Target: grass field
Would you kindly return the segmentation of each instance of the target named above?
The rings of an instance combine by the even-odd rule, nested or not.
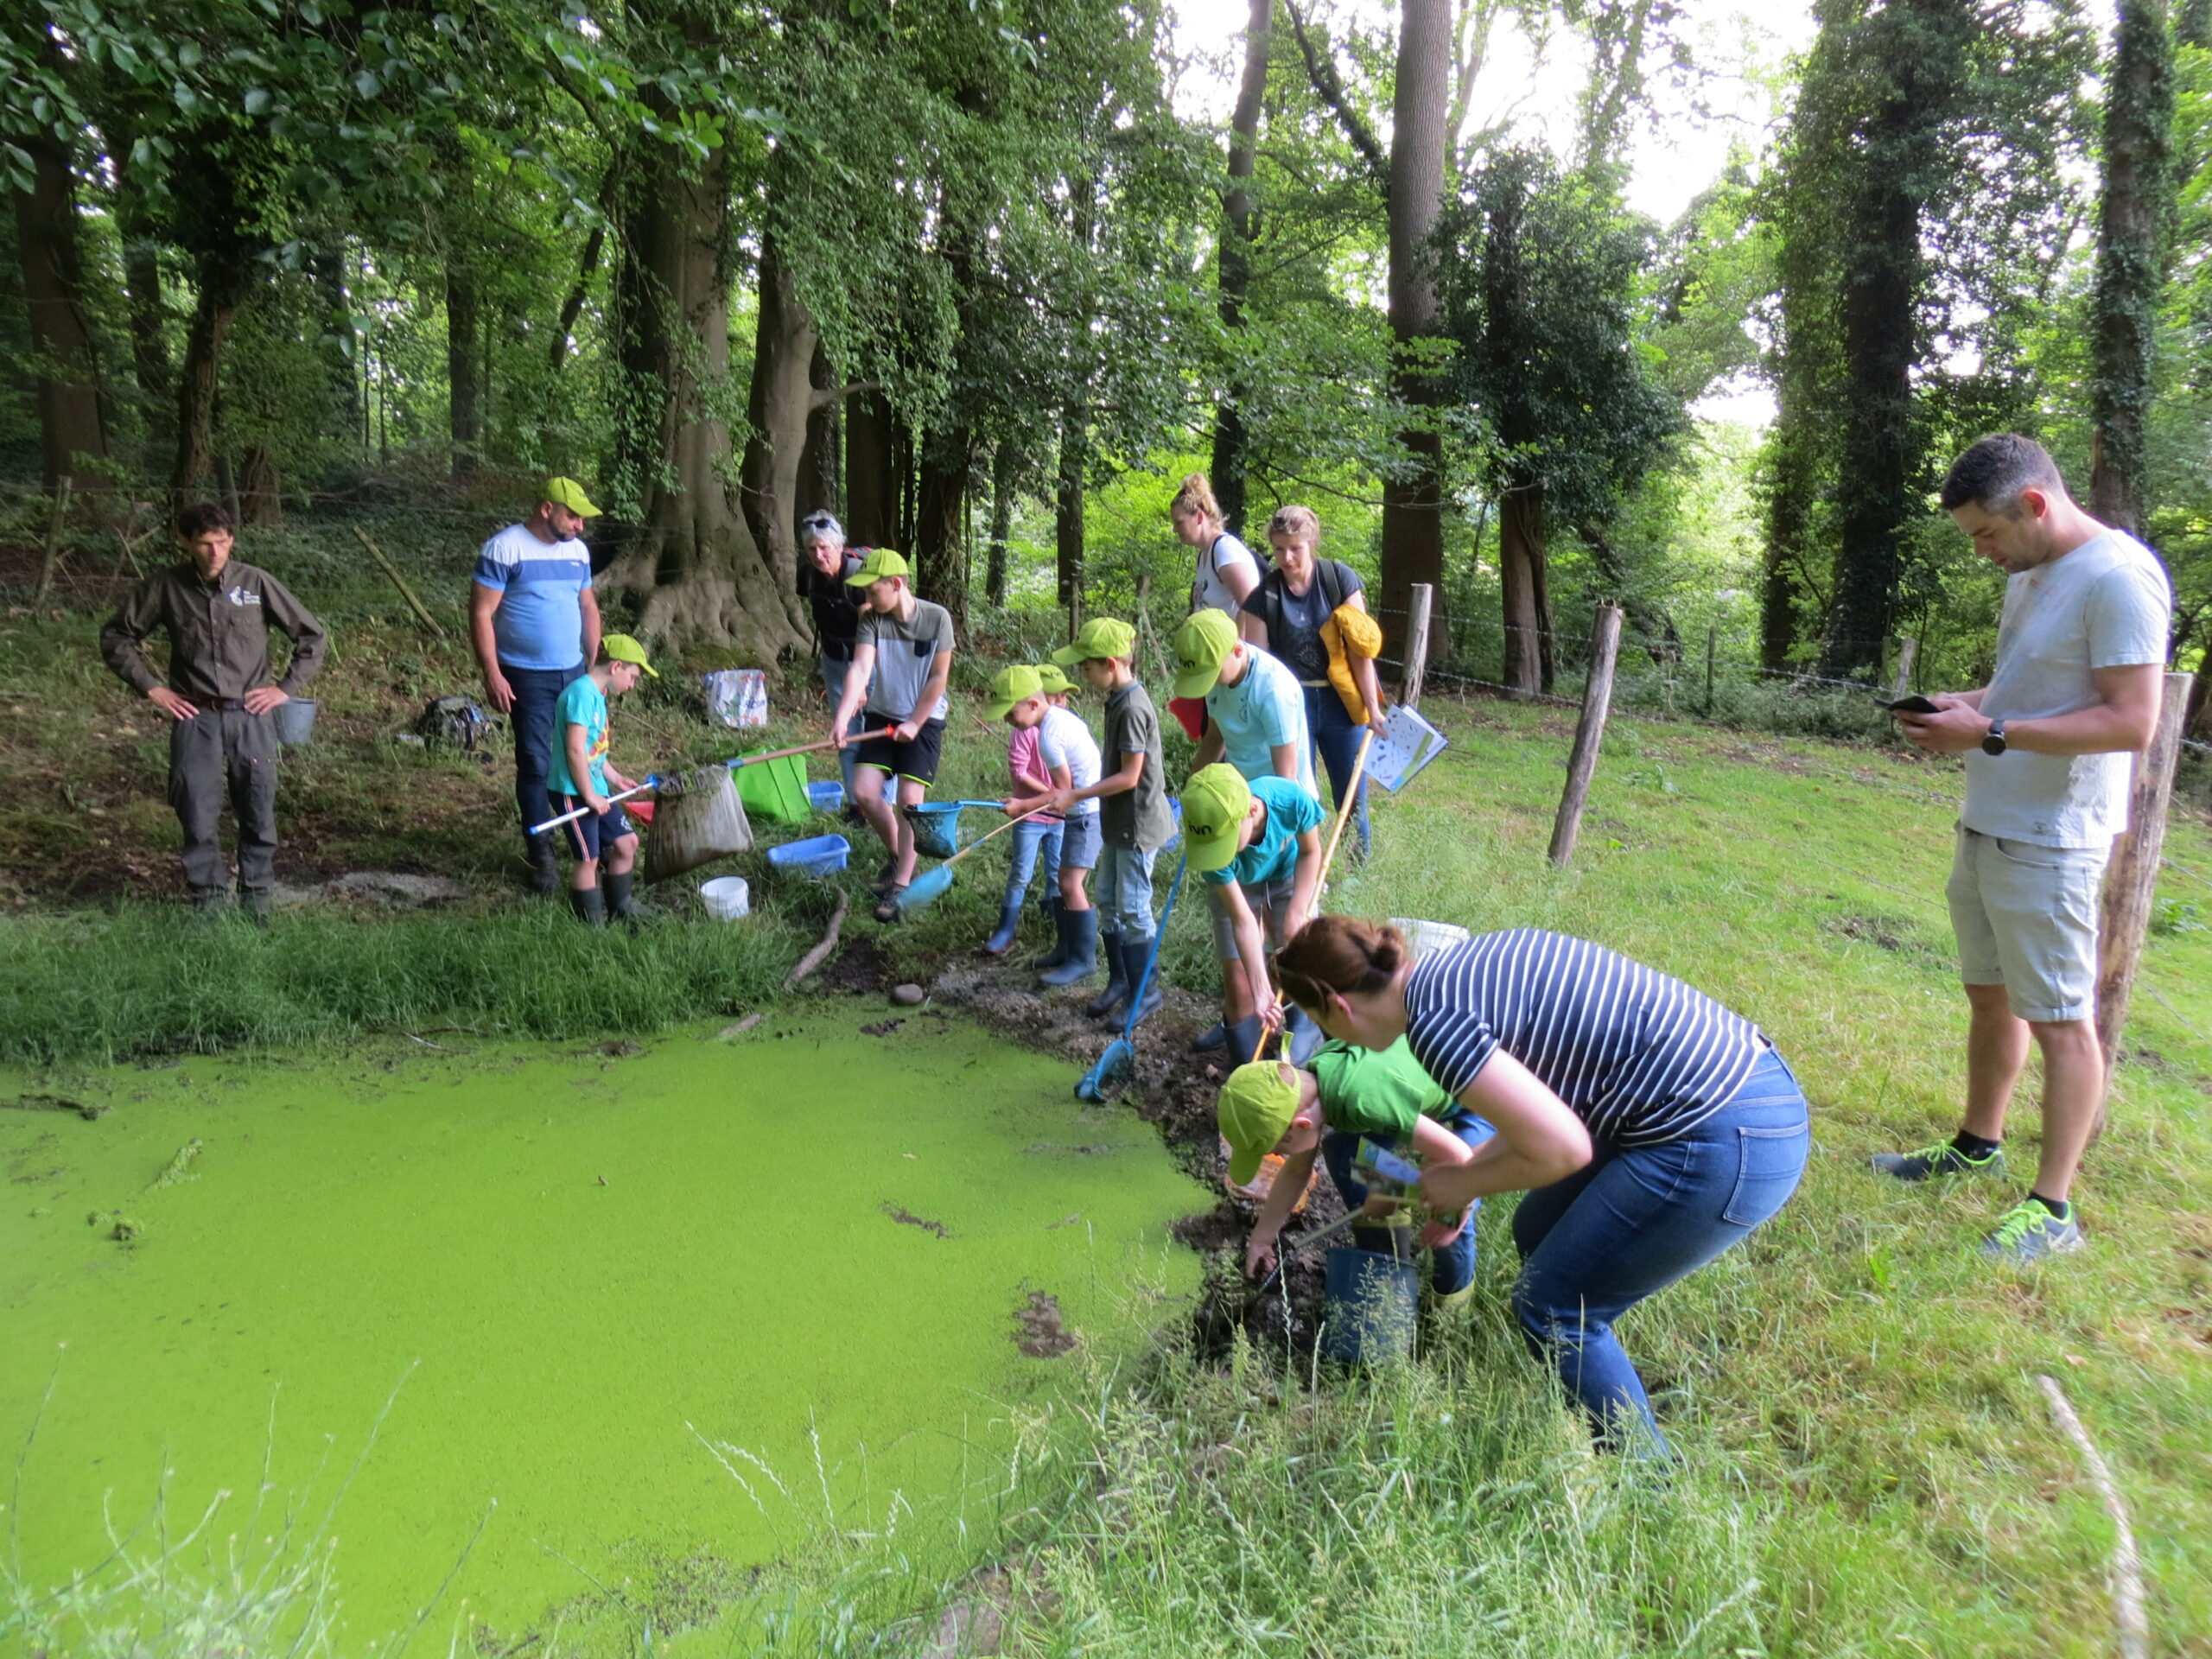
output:
[[[1633,1313],[1623,1327],[1686,1463],[1666,1484],[1592,1460],[1506,1326],[1509,1202],[1485,1206],[1482,1289],[1470,1322],[1409,1373],[1356,1384],[1294,1373],[1263,1352],[1205,1367],[1168,1343],[1144,1371],[1107,1376],[1025,1422],[1030,1440],[998,1535],[825,1541],[690,1631],[604,1625],[594,1643],[701,1652],[897,1652],[982,1613],[1008,1651],[1065,1654],[2089,1656],[2112,1650],[2105,1568],[2113,1532],[2033,1382],[2056,1376],[2115,1467],[2144,1549],[2157,1653],[2212,1656],[2212,833],[2180,814],[2105,1135],[2077,1192],[2091,1249],[2035,1273],[1988,1271],[1968,1251],[2033,1167],[2032,1071],[2009,1148],[2021,1179],[1932,1192],[1877,1185],[1864,1157],[1948,1133],[1962,1087],[1964,1020],[1942,902],[1958,768],[1900,752],[1641,721],[1615,722],[1573,870],[1554,874],[1542,860],[1571,723],[1567,713],[1433,702],[1454,748],[1377,817],[1377,856],[1337,881],[1336,907],[1489,926],[1533,923],[1587,935],[1680,975],[1759,1020],[1796,1065],[1815,1103],[1815,1160],[1799,1197],[1747,1247]],[[436,1019],[443,985],[474,1024],[555,1033],[654,1027],[760,995],[819,925],[824,896],[767,885],[759,959],[649,937],[584,953],[518,904],[394,921],[289,915],[266,940],[229,928],[205,946],[166,912],[16,922],[0,933],[0,1054],[67,1066],[175,1041],[181,950],[219,950],[211,973],[284,990],[291,1014],[264,1027],[251,1006],[206,1040],[299,1040],[365,1021]],[[458,780],[420,823],[385,793],[364,829],[332,812],[320,839],[361,868],[491,868],[499,782],[434,760]],[[318,803],[336,801],[374,747],[378,671],[340,651]],[[997,874],[986,867],[886,946],[915,973],[987,931]],[[965,723],[946,785],[966,793],[998,776],[1004,746]],[[40,1016],[76,977],[108,1011],[96,1044]],[[1173,928],[1173,976],[1196,990],[1211,978],[1195,906]],[[147,814],[144,759],[101,799],[110,815]],[[616,988],[642,973],[666,979],[652,994]],[[23,845],[22,816],[0,820],[0,841]],[[158,861],[158,823],[130,844]],[[397,967],[438,950],[435,972]]]

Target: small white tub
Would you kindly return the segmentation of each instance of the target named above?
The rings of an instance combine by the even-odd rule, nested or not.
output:
[[[742,877],[725,876],[709,880],[700,887],[699,893],[711,918],[720,921],[732,921],[749,914],[749,887]]]
[[[1389,923],[1407,937],[1415,957],[1469,942],[1471,937],[1468,929],[1456,925],[1414,918],[1392,917]]]

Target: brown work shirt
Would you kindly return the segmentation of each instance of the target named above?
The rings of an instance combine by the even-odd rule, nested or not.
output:
[[[301,692],[321,664],[328,644],[325,628],[279,581],[263,570],[232,557],[213,582],[202,579],[189,560],[170,566],[140,582],[101,632],[100,649],[105,664],[143,696],[162,683],[142,653],[143,642],[156,629],[166,631],[169,643],[168,686],[189,702],[211,703],[239,700],[247,691],[272,683],[268,630],[272,625],[290,637],[295,646],[285,675],[275,683],[289,696]]]

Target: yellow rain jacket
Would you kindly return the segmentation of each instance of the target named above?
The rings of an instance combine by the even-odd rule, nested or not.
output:
[[[1329,654],[1328,677],[1350,716],[1355,721],[1364,725],[1370,716],[1352,672],[1351,658],[1355,657],[1371,660],[1378,657],[1382,647],[1382,633],[1373,616],[1346,603],[1338,607],[1320,629],[1320,637]]]

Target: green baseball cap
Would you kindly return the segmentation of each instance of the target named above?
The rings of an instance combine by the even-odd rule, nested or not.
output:
[[[590,501],[581,484],[567,476],[554,476],[547,480],[543,487],[541,499],[552,501],[584,518],[601,516],[601,510]]]
[[[1290,1067],[1281,1061],[1261,1061],[1240,1065],[1232,1071],[1221,1090],[1217,1107],[1219,1131],[1231,1148],[1227,1173],[1230,1183],[1240,1187],[1248,1185],[1256,1174],[1263,1158],[1278,1144],[1293,1121],[1300,1102],[1301,1090]]]
[[[651,666],[645,648],[634,637],[616,633],[604,636],[601,643],[601,651],[609,660],[630,663],[638,666],[648,676],[658,677],[657,671]]]
[[[893,577],[909,577],[911,568],[906,559],[895,550],[880,548],[869,550],[858,569],[846,579],[846,586],[862,587]]]
[[[1050,661],[1034,665],[1039,678],[1042,689],[1048,696],[1071,693],[1077,689],[1060,667]]]
[[[1136,637],[1135,627],[1116,619],[1100,617],[1085,621],[1071,645],[1052,653],[1052,663],[1069,667],[1087,660],[1101,660],[1111,658],[1128,658],[1133,653]]]
[[[1238,852],[1237,836],[1254,798],[1249,784],[1233,766],[1219,762],[1194,772],[1181,793],[1182,828],[1191,868],[1202,874],[1220,870],[1232,862]]]
[[[1016,704],[1043,694],[1044,690],[1039,674],[1034,667],[1016,664],[1002,670],[994,677],[986,709],[987,717],[994,721],[1003,719]]]
[[[1198,612],[1175,630],[1170,643],[1179,665],[1172,689],[1176,697],[1201,697],[1216,685],[1224,665],[1239,641],[1236,625],[1224,611],[1209,609]]]

